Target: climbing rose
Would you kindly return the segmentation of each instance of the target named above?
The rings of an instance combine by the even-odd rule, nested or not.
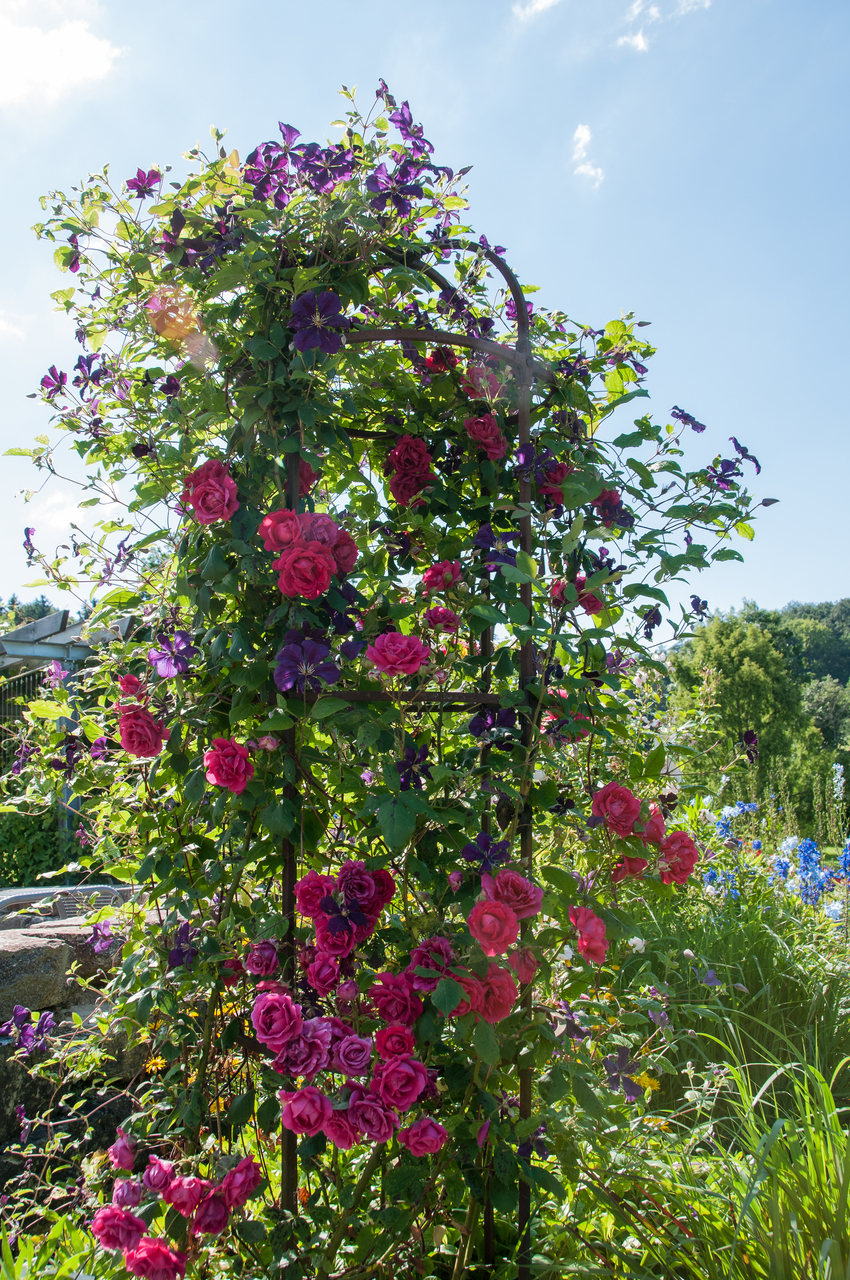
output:
[[[117,682],[123,694],[131,697],[136,696],[142,687],[142,683],[138,678],[131,674],[126,674],[119,677]]]
[[[316,599],[326,592],[337,569],[332,551],[321,542],[309,542],[299,539],[291,544],[271,566],[278,571],[278,587],[282,594],[288,597],[301,597],[305,599]]]
[[[442,629],[449,633],[456,633],[460,626],[460,619],[454,611],[441,606],[432,606],[427,609],[424,616],[425,625],[435,629]]]
[[[516,1002],[518,993],[514,979],[510,971],[492,963],[482,983],[481,1017],[488,1023],[493,1024],[502,1020],[510,1013]]]
[[[381,1099],[374,1095],[365,1095],[351,1102],[348,1111],[349,1122],[362,1134],[372,1142],[380,1144],[388,1142],[398,1125],[398,1115],[387,1107]]]
[[[182,1280],[186,1273],[187,1258],[184,1253],[171,1250],[162,1238],[144,1237],[136,1248],[124,1254],[124,1265],[131,1274],[150,1280]]]
[[[430,652],[428,646],[414,636],[410,636],[397,632],[385,632],[375,638],[375,642],[366,649],[366,657],[383,673],[388,675],[415,674],[429,660]]]
[[[334,877],[323,875],[312,869],[296,883],[294,889],[298,911],[304,916],[312,919],[321,913],[321,900],[331,895],[336,887],[336,881]]]
[[[91,1230],[103,1248],[110,1250],[133,1250],[147,1231],[147,1225],[142,1219],[124,1210],[111,1205],[102,1207],[95,1213],[91,1226]]]
[[[663,816],[658,806],[652,805],[650,815],[645,824],[642,832],[638,830],[633,833],[645,844],[660,844],[665,836],[665,824]]]
[[[204,753],[203,759],[207,781],[213,784],[227,789],[234,794],[241,794],[254,775],[254,768],[250,761],[248,748],[231,740],[215,737],[210,749]]]
[[[376,1035],[375,1042],[378,1054],[384,1060],[411,1053],[415,1047],[415,1039],[409,1027],[401,1024],[392,1024],[379,1030]]]
[[[411,1154],[418,1157],[436,1154],[445,1144],[448,1140],[448,1132],[442,1125],[429,1117],[422,1117],[406,1128],[399,1131],[397,1135],[398,1142],[407,1147]]]
[[[377,1010],[380,1017],[388,1023],[398,1023],[411,1026],[421,1014],[423,1009],[422,1001],[405,977],[388,972],[378,973],[375,984],[369,990],[369,995]]]
[[[321,953],[306,969],[306,978],[311,987],[321,996],[326,996],[334,989],[339,981],[339,965],[336,957]]]
[[[245,960],[245,969],[254,976],[267,977],[274,973],[279,965],[278,951],[275,942],[268,940],[259,940],[253,944]]]
[[[487,898],[493,901],[502,903],[510,908],[518,920],[528,918],[537,914],[541,908],[544,890],[523,877],[518,872],[508,869],[499,870],[495,878],[486,874],[481,878],[482,888]]]
[[[591,592],[585,592],[586,576],[578,573],[573,582],[578,595],[575,605],[569,604],[570,608],[580,607],[590,615],[598,614],[604,610],[604,602]],[[562,580],[556,580],[550,588],[550,596],[554,603],[560,606],[565,604],[565,589],[566,583]]]
[[[521,983],[526,984],[532,981],[538,966],[538,961],[532,949],[527,947],[520,947],[508,956],[508,963],[517,975]]]
[[[675,883],[681,885],[685,884],[699,858],[699,851],[690,836],[682,831],[673,831],[661,842],[658,861],[658,868],[662,882],[666,884]]]
[[[140,1182],[130,1179],[119,1179],[114,1182],[112,1204],[121,1209],[129,1209],[136,1208],[140,1204],[144,1188]]]
[[[254,1194],[262,1181],[262,1171],[259,1165],[250,1157],[246,1156],[238,1162],[236,1166],[227,1173],[221,1184],[221,1189],[227,1208],[232,1211],[243,1206]]]
[[[604,962],[607,951],[610,945],[605,936],[605,923],[588,908],[570,906],[569,917],[577,931],[579,952],[590,962],[600,965]]]
[[[210,1189],[209,1183],[197,1177],[178,1177],[173,1179],[162,1194],[163,1200],[177,1210],[183,1217],[188,1218],[194,1214],[199,1204]]]
[[[251,1020],[258,1040],[276,1053],[282,1050],[290,1040],[300,1033],[303,1023],[300,1006],[295,1004],[287,993],[280,991],[268,991],[260,994],[255,1002],[251,1016]]]
[[[185,478],[181,502],[184,507],[190,506],[198,522],[205,525],[230,519],[239,507],[236,484],[219,460],[211,459]]]
[[[346,1151],[358,1143],[360,1135],[358,1129],[352,1124],[346,1111],[334,1111],[324,1124],[323,1131],[333,1144]]]
[[[455,954],[449,940],[442,936],[438,935],[421,941],[412,951],[410,961],[405,973],[415,989],[421,991],[434,991],[442,975],[447,974],[455,959]],[[430,972],[430,976],[417,973],[416,970],[424,968]],[[391,1019],[403,1022],[405,1018]]]
[[[426,1086],[428,1079],[427,1071],[423,1064],[409,1054],[405,1054],[382,1061],[375,1070],[370,1089],[389,1107],[401,1111],[406,1111],[418,1098]]]
[[[483,1005],[484,993],[484,984],[474,973],[468,972],[461,974],[452,974],[453,979],[463,988],[467,998],[461,1000],[449,1016],[454,1018],[464,1016],[471,1011],[479,1013]]]
[[[607,826],[616,836],[627,837],[632,834],[634,825],[640,815],[640,800],[629,790],[612,781],[599,791],[594,794],[592,802],[592,815],[604,818]]]
[[[265,516],[260,525],[258,531],[267,551],[282,551],[301,538],[301,527],[298,515],[293,511],[286,509],[282,509],[271,512]]]
[[[613,869],[611,876],[612,883],[616,884],[628,877],[640,878],[648,865],[648,861],[642,858],[628,856],[620,859]]]
[[[336,565],[338,574],[341,575],[349,573],[358,559],[359,550],[353,537],[345,530],[340,530],[337,538],[331,549]]]
[[[140,758],[150,758],[161,753],[163,741],[169,736],[162,723],[156,721],[149,711],[141,707],[119,707],[119,721],[118,726],[121,745],[128,755]]]
[[[332,1068],[348,1076],[359,1076],[364,1075],[368,1072],[371,1061],[373,1047],[371,1038],[350,1034],[339,1040],[334,1048],[332,1060]]]
[[[417,497],[435,478],[432,472],[398,472],[389,479],[389,487],[392,495],[399,506],[420,506],[424,503],[423,499]]]
[[[192,1231],[198,1234],[217,1235],[224,1231],[229,1221],[230,1212],[222,1195],[217,1193],[212,1193],[203,1200],[196,1211],[192,1224]]]
[[[116,1131],[117,1137],[113,1145],[106,1150],[113,1168],[132,1171],[134,1166],[135,1159],[136,1143],[126,1135],[123,1129],[119,1127]]]
[[[351,954],[357,944],[355,933],[348,929],[343,929],[335,933],[330,930],[328,917],[323,915],[317,917],[315,921],[315,944],[319,953],[324,956],[331,956],[343,958]]]
[[[284,1127],[296,1133],[312,1136],[319,1132],[330,1117],[333,1110],[330,1100],[315,1087],[309,1085],[292,1093],[281,1089],[278,1095],[282,1104],[281,1122]]]
[[[515,943],[519,934],[519,923],[514,911],[502,902],[486,900],[475,904],[467,920],[467,924],[472,935],[480,944],[485,954],[491,956],[504,953]]]
[[[443,591],[455,585],[461,578],[461,567],[459,562],[442,561],[427,569],[423,575],[422,579],[426,594],[435,591]]]
[[[310,464],[302,459],[299,464],[299,497],[306,497],[310,492],[321,475],[321,472],[314,471]]]
[[[426,473],[430,471],[432,458],[424,442],[420,438],[409,436],[402,436],[398,442],[388,454],[385,469],[385,475],[396,471],[412,473]]]
[[[467,419],[463,422],[469,438],[484,453],[491,462],[503,457],[507,451],[507,441],[499,428],[497,420],[492,414],[485,414],[479,417]]]
[[[147,1189],[158,1194],[163,1194],[170,1184],[173,1176],[173,1162],[163,1161],[152,1154],[149,1159],[149,1164],[142,1176],[142,1182]]]

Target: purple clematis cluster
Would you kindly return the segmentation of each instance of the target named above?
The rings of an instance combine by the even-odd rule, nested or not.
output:
[[[690,414],[675,405],[671,411],[671,416],[682,423],[683,425],[690,426],[693,431],[700,434],[706,430],[706,426],[697,420]]]
[[[298,693],[319,692],[324,684],[334,684],[340,677],[340,669],[331,659],[330,647],[296,631],[289,631],[285,637],[284,647],[276,654],[277,665],[273,676],[276,687],[282,692],[293,690]]]
[[[167,679],[188,673],[191,659],[199,651],[191,644],[191,636],[186,631],[178,630],[170,637],[161,633],[156,636],[160,649],[152,648],[148,653],[148,660],[155,669],[160,678]]]
[[[427,760],[428,749],[425,745],[417,749],[412,746],[407,748],[403,759],[395,763],[400,776],[400,791],[421,790],[423,786],[423,778],[431,779],[431,772]]]
[[[490,522],[481,525],[473,541],[473,546],[481,549],[484,553],[482,557],[483,563],[488,567],[502,564],[515,566],[517,557],[516,550],[511,548],[510,543],[519,541],[520,535],[515,532],[494,531]]]
[[[335,354],[341,349],[342,341],[340,334],[350,327],[350,320],[342,314],[342,305],[338,296],[328,289],[318,295],[312,290],[300,296],[293,304],[289,326],[295,333],[293,344],[297,350],[318,349],[327,354]]]
[[[162,179],[162,175],[157,169],[153,168],[146,172],[142,168],[138,168],[135,177],[126,181],[127,188],[135,194],[138,199],[142,200],[153,195]]]
[[[14,1039],[17,1051],[28,1057],[33,1051],[47,1048],[46,1036],[56,1027],[54,1015],[48,1011],[39,1016],[37,1023],[33,1026],[30,1010],[17,1004],[13,1010],[12,1018],[0,1026],[0,1038]]]

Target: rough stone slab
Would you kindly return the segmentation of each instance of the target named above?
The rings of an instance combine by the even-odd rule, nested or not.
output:
[[[92,926],[84,921],[83,917],[74,917],[67,920],[48,920],[29,926],[26,930],[27,936],[56,939],[70,947],[73,954],[73,960],[79,964],[78,976],[83,979],[91,978],[100,973],[108,973],[112,969],[115,957],[122,944],[117,939],[106,952],[96,953],[88,940],[92,935]]]
[[[67,973],[74,957],[72,947],[57,937],[34,934],[31,930],[0,931],[0,1021],[7,1021],[11,1016],[15,1005],[21,1005],[32,1010],[40,1010],[57,1007],[67,1003]]]

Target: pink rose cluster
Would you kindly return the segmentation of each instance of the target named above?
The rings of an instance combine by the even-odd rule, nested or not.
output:
[[[612,781],[593,795],[592,815],[603,819],[608,830],[615,836],[621,838],[636,838],[648,849],[653,845],[657,850],[657,866],[662,883],[685,885],[699,858],[699,851],[693,840],[686,832],[679,830],[667,833],[663,816],[656,805],[650,806],[648,817],[641,822],[641,800],[627,788]],[[647,859],[632,855],[622,855],[611,874],[613,882],[618,883],[627,877],[640,878],[649,864]]]
[[[451,1017],[461,1017],[471,1012],[492,1025],[504,1019],[515,1005],[518,993],[513,973],[495,963],[490,964],[485,976],[481,978],[458,963],[451,943],[445,937],[436,936],[422,941],[413,949],[408,967],[396,982],[406,982],[411,992],[435,990],[441,978],[449,977],[462,986],[464,997],[451,1013]],[[394,1009],[391,998],[384,997],[387,1014],[392,1014],[402,1021],[401,1010]],[[530,980],[527,962],[528,957],[523,956],[523,974],[517,973],[521,981]],[[421,1011],[421,1002],[416,995],[417,1013]],[[374,986],[370,993],[377,1004]]]
[[[570,606],[565,600],[565,589],[566,583],[562,580],[555,580],[550,589],[550,596],[555,605],[562,606],[566,603],[572,608],[578,607],[590,615],[600,614],[605,607],[603,601],[593,593],[585,590],[586,576],[582,574],[577,574],[573,582],[578,597],[575,606]]]
[[[155,1280],[176,1280],[185,1276],[187,1257],[185,1253],[172,1249],[164,1238],[147,1236],[148,1224],[129,1210],[138,1208],[143,1198],[160,1199],[189,1221],[189,1235],[219,1235],[225,1230],[234,1211],[242,1208],[256,1192],[262,1181],[261,1167],[250,1157],[243,1158],[215,1185],[200,1177],[175,1175],[173,1163],[152,1155],[141,1179],[123,1178],[114,1182],[112,1203],[97,1210],[91,1224],[92,1233],[104,1249],[123,1252],[125,1265],[130,1274]],[[107,1151],[114,1169],[131,1172],[135,1164],[136,1145],[119,1127],[116,1141]]]
[[[198,522],[205,525],[230,519],[239,507],[236,484],[220,460],[210,459],[185,478],[183,491],[180,500],[184,509],[190,508]]]
[[[348,860],[339,870],[336,876],[324,875],[312,870],[295,885],[296,904],[300,914],[312,920],[315,932],[313,945],[306,950],[306,978],[321,997],[327,995],[339,984],[341,963],[347,959],[358,945],[372,935],[382,912],[393,898],[396,886],[392,875],[384,869],[368,870],[362,860]]]
[[[422,576],[423,589],[425,596],[435,592],[444,592],[455,586],[461,580],[462,574],[460,562],[442,561],[428,568]]]
[[[316,599],[326,592],[334,575],[341,577],[351,571],[359,555],[358,547],[351,535],[326,514],[299,513],[281,508],[266,515],[260,524],[259,533],[267,550],[280,553],[272,565],[278,572],[278,586],[284,596]]]
[[[467,919],[469,930],[488,957],[506,954],[518,941],[520,930],[520,921],[538,914],[542,906],[543,890],[511,868],[498,870],[495,877],[484,873],[480,879],[484,897],[474,905]],[[508,962],[522,983],[531,982],[537,967],[537,961],[532,949],[520,947],[508,957]],[[489,1021],[499,1020],[487,1016],[491,1009],[486,1000],[478,1010],[470,996],[470,1008]],[[485,985],[494,981],[504,984],[504,979],[492,973],[499,966],[491,966],[491,971],[483,981]],[[458,978],[469,996],[471,989],[463,978]],[[505,970],[498,970],[500,974],[513,981]]]
[[[384,469],[385,475],[389,477],[389,487],[394,500],[402,507],[423,505],[424,501],[419,495],[437,478],[432,470],[432,458],[421,438],[403,435],[388,455]]]

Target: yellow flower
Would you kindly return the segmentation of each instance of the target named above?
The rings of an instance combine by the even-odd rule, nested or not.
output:
[[[636,1083],[640,1085],[644,1089],[648,1089],[652,1091],[657,1091],[660,1087],[660,1082],[656,1079],[648,1075],[645,1071],[641,1076],[634,1077]]]
[[[217,1098],[210,1103],[210,1112],[221,1112],[226,1110],[226,1102],[221,1098]]]
[[[167,1065],[163,1057],[156,1055],[147,1060],[145,1069],[149,1074],[159,1070],[165,1069]]]

